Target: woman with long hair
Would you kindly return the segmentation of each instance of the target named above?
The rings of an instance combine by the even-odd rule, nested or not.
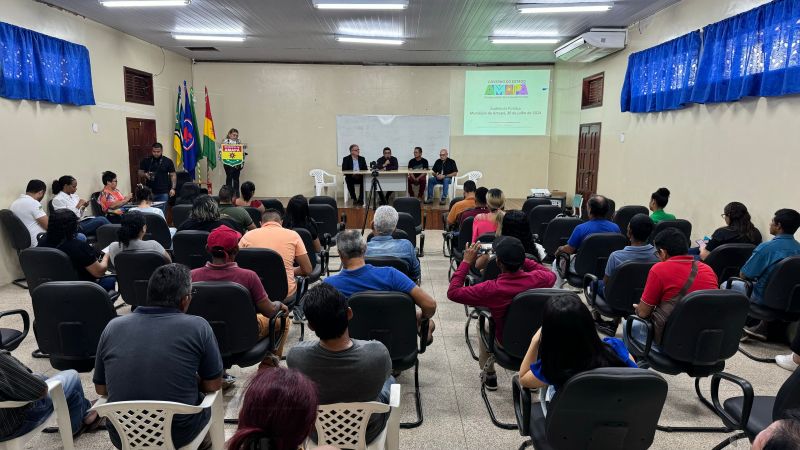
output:
[[[86,214],[85,211],[91,202],[81,198],[76,194],[77,188],[77,180],[73,177],[69,175],[65,175],[53,181],[51,186],[53,197],[51,201],[54,210],[61,209],[66,209],[72,212],[78,220],[78,231],[85,235],[94,235],[97,228],[110,222],[105,216],[98,216],[95,217],[90,214]]]
[[[307,199],[302,195],[294,195],[288,202],[282,224],[283,228],[291,229],[296,228],[303,228],[308,230],[314,243],[314,252],[321,252],[321,245],[318,236],[318,230],[316,225],[310,216],[309,208]]]
[[[477,242],[479,236],[486,233],[495,233],[498,237],[502,232],[502,225],[504,213],[503,209],[505,204],[505,197],[502,190],[495,188],[488,190],[487,197],[487,205],[490,211],[489,213],[480,214],[476,216],[473,222],[473,227],[472,242]]]
[[[129,251],[154,251],[163,254],[167,261],[171,263],[171,258],[169,254],[157,240],[143,240],[145,234],[147,230],[145,218],[141,212],[135,211],[130,211],[122,216],[120,228],[117,232],[118,241],[111,244],[108,252],[112,265],[118,253]]]
[[[762,237],[760,232],[753,224],[749,213],[746,206],[739,202],[730,202],[724,208],[722,216],[726,223],[725,227],[718,228],[707,242],[699,247],[699,251],[700,259],[704,260],[710,252],[721,245],[733,243],[745,243],[755,245],[762,243]],[[697,250],[691,249],[690,254]]]
[[[178,231],[187,230],[200,230],[209,232],[223,224],[241,233],[245,232],[239,223],[226,217],[221,217],[218,205],[210,195],[200,195],[193,202],[190,217],[179,226]]]
[[[249,207],[253,207],[259,210],[262,215],[265,209],[261,201],[253,198],[256,188],[254,183],[250,181],[245,181],[247,182],[242,183],[240,188],[241,190],[241,197],[237,197],[234,201],[234,205],[238,206]]]
[[[590,311],[574,293],[549,297],[544,308],[541,327],[534,336],[519,371],[520,382],[524,386],[532,389],[549,386],[544,395],[543,409],[556,391],[572,377],[580,373],[602,367],[637,367],[636,363],[632,360],[623,342],[619,338],[608,337],[601,340],[598,336]]]
[[[540,264],[544,256],[544,248],[540,245],[535,243],[532,236],[528,219],[524,212],[519,210],[512,210],[505,213],[502,220],[501,235],[506,236],[514,237],[520,240],[524,247],[527,255]],[[485,268],[489,260],[489,255],[483,254],[476,260],[475,267],[481,271]]]
[[[664,187],[658,188],[658,190],[651,194],[651,199],[649,204],[649,208],[652,212],[650,219],[656,224],[662,221],[669,220],[674,220],[677,218],[672,214],[667,213],[664,209],[668,203],[670,195],[670,191]]]

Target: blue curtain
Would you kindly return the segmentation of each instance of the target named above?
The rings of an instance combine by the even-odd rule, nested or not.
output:
[[[700,61],[697,79],[691,101],[699,103],[726,102],[735,101],[747,96],[773,96],[800,93],[800,0],[777,0],[762,6],[708,26],[704,29],[704,48]]]
[[[89,53],[86,47],[55,38],[23,28],[0,22],[0,96],[12,99],[26,99],[78,105],[95,105],[91,75]]]
[[[697,75],[697,63],[701,45],[700,33],[696,31],[659,45],[630,55],[621,95],[621,110],[633,112],[650,112],[679,109],[687,104]]]

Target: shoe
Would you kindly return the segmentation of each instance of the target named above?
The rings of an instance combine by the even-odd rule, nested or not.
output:
[[[226,372],[226,373],[223,374],[222,381],[222,388],[223,390],[227,390],[233,387],[234,386],[237,379],[236,377],[231,375]]]
[[[793,354],[786,355],[778,355],[774,358],[777,365],[791,372],[798,368],[798,364],[794,362]]]
[[[293,313],[293,318],[292,323],[295,324],[300,324],[304,322],[305,318],[303,309],[299,305],[294,308]]]
[[[496,373],[486,373],[484,377],[483,384],[487,390],[492,391],[496,391],[498,387],[497,381],[497,377]]]
[[[767,342],[767,329],[768,327],[766,322],[762,321],[757,324],[751,327],[745,327],[744,332],[750,337],[763,342]]]
[[[445,205],[447,203],[447,199],[443,197],[442,199],[441,197],[439,204],[441,205]]]
[[[431,204],[433,203],[432,199],[428,198],[430,199],[427,199],[422,203],[427,204]]]

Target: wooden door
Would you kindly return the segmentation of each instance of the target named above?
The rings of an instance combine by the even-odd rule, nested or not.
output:
[[[581,124],[579,131],[579,145],[577,163],[577,169],[575,193],[583,195],[584,203],[584,208],[589,197],[597,191],[597,185],[599,162],[599,155],[601,131],[601,123],[591,123],[589,124]]]
[[[129,161],[129,165],[131,185],[131,192],[135,192],[136,185],[140,182],[137,172],[141,161],[152,154],[152,144],[157,142],[156,131],[156,124],[155,120],[149,119],[126,118],[126,124],[128,144]]]

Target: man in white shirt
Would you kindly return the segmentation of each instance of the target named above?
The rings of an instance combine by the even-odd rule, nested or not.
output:
[[[42,207],[41,201],[45,194],[46,190],[46,185],[42,180],[34,179],[28,182],[26,189],[26,194],[22,195],[11,204],[10,209],[23,223],[29,232],[31,241],[31,247],[37,247],[37,234],[46,232],[48,221],[48,217]]]
[[[52,202],[53,209],[69,209],[79,218],[78,231],[83,234],[88,235],[94,235],[97,228],[103,225],[111,223],[106,217],[100,216],[93,217],[91,216],[84,217],[83,213],[89,204],[87,200],[82,199],[74,193],[77,191],[77,181],[73,176],[65,175],[54,181],[52,187],[52,191],[54,195]]]

